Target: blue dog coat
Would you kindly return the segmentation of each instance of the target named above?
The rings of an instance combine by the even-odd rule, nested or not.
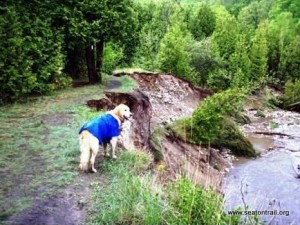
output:
[[[87,130],[92,134],[99,140],[99,144],[108,143],[109,143],[112,137],[115,137],[120,135],[118,119],[114,118],[111,114],[105,114],[90,121],[84,124],[80,130],[79,135],[82,131]]]

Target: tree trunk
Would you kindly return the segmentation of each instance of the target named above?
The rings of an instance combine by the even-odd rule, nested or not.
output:
[[[102,37],[100,41],[96,43],[96,53],[97,51],[96,58],[96,72],[100,80],[100,83],[102,83],[102,77],[101,73],[103,64],[103,58],[104,44],[104,40]]]
[[[89,82],[90,84],[94,84],[98,82],[99,80],[99,78],[96,70],[95,53],[95,46],[92,44],[85,48],[86,56],[86,58],[88,74]]]

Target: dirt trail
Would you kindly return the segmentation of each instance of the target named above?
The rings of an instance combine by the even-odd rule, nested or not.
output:
[[[89,98],[104,96],[98,86],[86,86],[81,88],[63,91],[55,96],[43,97],[24,104],[9,106],[1,109],[0,118],[1,127],[0,132],[0,150],[1,154],[0,163],[0,224],[19,225],[58,225],[65,224],[69,225],[84,224],[87,213],[86,206],[90,193],[89,184],[100,177],[100,173],[96,175],[90,174],[83,176],[79,174],[77,169],[79,152],[76,133],[78,129],[78,113]]]

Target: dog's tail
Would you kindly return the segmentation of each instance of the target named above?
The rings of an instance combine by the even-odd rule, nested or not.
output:
[[[90,143],[89,138],[89,133],[86,131],[84,131],[79,135],[80,147],[81,154],[80,159],[80,163],[79,167],[81,171],[87,172],[88,171],[89,163],[91,155]]]

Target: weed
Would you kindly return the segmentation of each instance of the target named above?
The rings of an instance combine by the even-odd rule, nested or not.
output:
[[[189,179],[183,178],[164,186],[157,181],[156,177],[147,170],[151,162],[151,158],[147,153],[130,151],[121,153],[116,161],[107,160],[102,163],[102,171],[110,180],[108,185],[104,187],[99,183],[92,184],[93,190],[93,200],[95,204],[94,212],[99,212],[87,224],[154,224],[234,224],[238,224],[240,217],[236,216],[227,216],[223,211],[223,198],[215,193],[213,190],[206,190],[193,184]]]

